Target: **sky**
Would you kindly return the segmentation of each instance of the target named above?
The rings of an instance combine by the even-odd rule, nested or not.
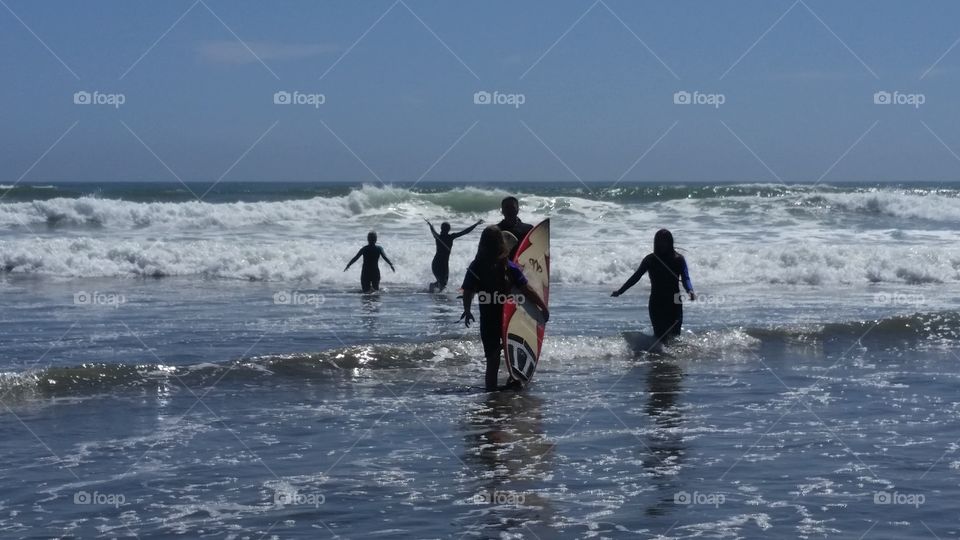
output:
[[[238,0],[130,1],[0,0],[0,183],[155,181],[520,182],[524,181],[643,182],[953,182],[960,178],[960,9],[957,1],[807,0],[678,1],[597,0],[523,1],[356,0],[265,2]]]

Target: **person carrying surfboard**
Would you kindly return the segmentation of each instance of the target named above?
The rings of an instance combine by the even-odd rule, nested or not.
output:
[[[651,289],[648,305],[649,314],[655,337],[659,340],[680,334],[683,316],[682,303],[678,282],[682,283],[691,301],[696,299],[685,258],[675,251],[672,233],[666,229],[661,229],[654,236],[654,251],[645,257],[637,270],[620,289],[610,295],[617,298],[638,282],[645,273],[649,273]]]
[[[449,276],[449,258],[454,240],[471,232],[483,221],[481,220],[461,231],[456,233],[450,233],[451,227],[449,223],[445,222],[441,224],[440,233],[437,232],[429,220],[424,220],[426,221],[435,240],[436,246],[436,252],[432,262],[432,271],[436,280],[435,282],[430,284],[429,288],[430,292],[441,291],[446,287]]]
[[[508,249],[504,241],[503,234],[498,226],[492,225],[483,229],[475,258],[468,267],[462,286],[463,292],[463,313],[460,318],[468,328],[475,319],[470,311],[474,296],[478,297],[480,316],[480,332],[486,361],[485,380],[485,387],[487,391],[497,390],[498,375],[503,347],[502,337],[503,329],[503,306],[510,294],[516,293],[522,296],[522,302],[531,302],[539,308],[545,323],[549,318],[549,312],[545,303],[529,286],[521,268],[516,264],[508,259]],[[506,387],[519,386],[519,381],[511,381]]]
[[[382,247],[376,245],[378,237],[376,232],[372,231],[367,236],[368,244],[362,247],[354,257],[349,262],[344,269],[344,273],[359,259],[363,257],[361,276],[361,288],[363,293],[370,293],[379,290],[380,275],[379,264],[380,256],[390,265],[391,270],[395,272],[395,268],[393,264],[387,257]]]
[[[510,249],[508,255],[509,260],[513,259],[519,244],[524,238],[529,231],[533,229],[533,225],[522,222],[519,217],[519,202],[517,198],[513,196],[508,196],[501,201],[501,212],[504,218],[497,225],[501,231],[507,232],[513,235],[516,239],[514,245]]]

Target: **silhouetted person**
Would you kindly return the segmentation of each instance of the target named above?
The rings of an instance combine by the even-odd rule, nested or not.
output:
[[[453,241],[458,238],[472,232],[483,221],[479,221],[463,230],[459,232],[450,234],[450,224],[445,222],[441,224],[441,229],[439,234],[428,220],[424,220],[426,221],[435,240],[436,246],[436,253],[432,262],[432,271],[436,281],[429,286],[430,292],[441,291],[446,287],[449,276],[449,258],[451,253]]]
[[[388,263],[392,271],[395,271],[394,265],[387,257],[382,247],[376,245],[377,241],[377,236],[376,232],[370,231],[367,236],[368,244],[362,247],[354,257],[349,261],[344,270],[345,273],[358,259],[363,258],[361,274],[361,288],[364,293],[367,293],[379,290],[380,275],[379,264],[380,256]]]
[[[678,282],[682,283],[691,300],[696,298],[684,257],[675,251],[673,236],[669,230],[661,229],[654,236],[654,251],[643,259],[638,269],[621,288],[613,292],[611,296],[618,297],[638,282],[645,273],[649,273],[651,285],[651,289],[648,306],[649,314],[655,337],[659,339],[680,334],[683,314]]]
[[[520,243],[521,243],[526,235],[534,226],[522,222],[519,217],[519,202],[517,198],[512,196],[508,196],[501,201],[501,211],[504,218],[497,226],[503,231],[509,232],[516,237],[517,243],[509,251],[508,258],[512,261]]]
[[[502,339],[503,305],[508,296],[515,292],[523,296],[523,302],[532,302],[541,310],[545,323],[549,318],[549,313],[543,301],[529,286],[521,268],[507,259],[508,252],[500,229],[496,226],[488,226],[482,232],[475,258],[469,265],[463,284],[463,313],[460,318],[468,327],[474,319],[471,313],[471,306],[474,295],[479,295],[478,299],[480,315],[480,332],[486,361],[485,386],[487,391],[497,390],[498,373],[503,346]],[[508,387],[515,387],[520,381],[511,381]]]

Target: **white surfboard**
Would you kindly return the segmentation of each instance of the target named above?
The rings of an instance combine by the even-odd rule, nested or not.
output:
[[[512,377],[526,386],[531,381],[539,362],[544,337],[545,325],[540,312],[534,303],[518,296],[516,301],[510,300],[504,304],[503,325],[503,340],[507,367]],[[513,261],[521,267],[531,289],[535,292],[548,304],[550,283],[550,223],[548,218],[535,226],[521,241]]]

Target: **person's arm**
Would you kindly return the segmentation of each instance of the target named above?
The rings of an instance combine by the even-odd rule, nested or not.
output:
[[[380,254],[383,258],[388,264],[393,272],[395,272],[395,268],[393,264],[386,255],[384,249],[381,247],[379,247]]]
[[[628,290],[638,282],[647,270],[647,258],[644,258],[636,272],[632,275],[622,287],[611,294],[614,297],[618,297]]]
[[[682,266],[681,271],[681,280],[684,287],[689,296],[690,300],[695,300],[696,298],[691,279],[689,275],[688,267],[684,257],[681,261]]]
[[[476,227],[482,223],[481,219],[474,224],[455,234],[451,235],[454,238],[458,238],[467,234],[473,231]]]
[[[530,300],[539,308],[543,316],[544,322],[545,323],[549,321],[549,311],[543,299],[530,287],[528,283],[524,283],[519,287],[520,289],[525,301]]]
[[[434,227],[429,221],[425,219],[430,229],[432,236],[436,239],[438,239],[438,235],[439,236]]]
[[[363,248],[361,248],[355,256],[348,263],[344,269],[344,272],[348,270],[362,255],[363,253]]]
[[[472,289],[465,289],[463,291],[463,312],[459,320],[464,321],[466,327],[469,327],[471,322],[476,321],[471,312],[472,301],[475,293]]]

